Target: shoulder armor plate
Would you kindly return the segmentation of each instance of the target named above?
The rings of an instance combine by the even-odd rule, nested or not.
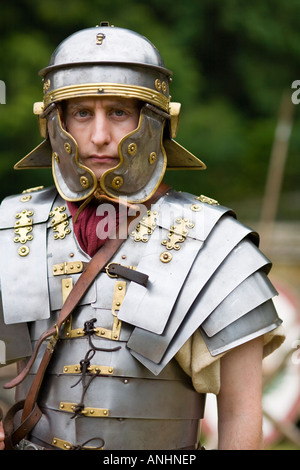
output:
[[[47,274],[46,237],[47,221],[53,203],[57,195],[56,188],[48,188],[8,197],[4,199],[0,207],[0,263],[1,269],[0,273],[4,319],[6,324],[45,319],[50,316]],[[19,295],[12,295],[12,289],[17,289]],[[41,294],[36,295],[37,291]]]
[[[258,236],[249,228],[235,220],[231,211],[225,208],[201,203],[201,210],[192,214],[189,205],[192,201],[192,195],[172,194],[165,198],[159,209],[160,214],[173,213],[191,219],[196,230],[190,230],[186,240],[170,262],[164,265],[158,261],[161,248],[161,238],[165,233],[166,224],[160,223],[162,233],[150,239],[147,249],[139,265],[141,271],[149,273],[149,286],[146,290],[136,285],[131,285],[126,298],[119,313],[120,318],[136,326],[127,344],[133,355],[155,374],[159,373],[195,331],[200,328],[212,355],[218,354],[236,345],[273,329],[281,323],[270,299],[277,293],[267,277],[272,264],[258,249]]]

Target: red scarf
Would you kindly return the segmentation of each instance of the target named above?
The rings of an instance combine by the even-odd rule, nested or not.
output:
[[[110,236],[114,236],[116,230],[119,225],[119,208],[118,204],[108,203],[100,203],[96,200],[89,203],[80,213],[77,219],[75,217],[81,204],[73,202],[67,202],[68,207],[72,216],[75,235],[80,246],[86,253],[92,257]]]

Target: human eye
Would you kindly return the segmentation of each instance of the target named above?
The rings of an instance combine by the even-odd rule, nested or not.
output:
[[[126,117],[128,113],[123,109],[119,108],[115,108],[111,110],[110,114],[111,116],[116,118],[117,119],[122,119]]]
[[[90,113],[86,110],[84,109],[80,109],[75,112],[75,117],[77,117],[79,119],[84,119],[88,117]]]

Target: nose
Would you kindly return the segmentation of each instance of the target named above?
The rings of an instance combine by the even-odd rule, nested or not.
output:
[[[102,147],[103,145],[107,145],[111,142],[112,138],[111,131],[111,127],[108,118],[104,112],[99,111],[95,113],[91,130],[91,142],[98,147]]]

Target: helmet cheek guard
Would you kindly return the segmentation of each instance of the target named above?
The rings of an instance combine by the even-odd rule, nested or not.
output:
[[[97,187],[98,182],[93,172],[88,168],[81,164],[79,160],[78,147],[77,143],[73,137],[63,128],[59,110],[55,104],[47,117],[48,125],[48,132],[52,150],[52,172],[57,189],[63,198],[68,201],[79,201],[85,199],[91,195]]]
[[[204,169],[206,165],[172,139],[176,136],[180,107],[179,103],[170,103],[169,86],[171,72],[165,68],[164,63],[157,49],[144,37],[132,31],[120,28],[110,27],[106,24],[95,28],[90,28],[77,32],[62,42],[54,52],[47,67],[40,72],[43,77],[44,101],[35,105],[34,111],[39,117],[39,127],[44,141],[15,165],[15,169],[39,168],[52,167],[54,180],[60,194],[68,201],[86,200],[98,187],[110,197],[126,197],[129,202],[143,202],[150,198],[160,183],[167,168],[174,169]],[[77,144],[73,137],[63,128],[56,103],[79,97],[109,97],[134,98],[144,103],[137,129],[122,138],[118,148],[120,161],[117,166],[106,171],[98,181],[92,171],[80,163]]]
[[[120,141],[118,150],[119,154],[120,162],[118,166],[106,171],[102,176],[100,180],[100,185],[106,194],[113,197],[127,197],[128,202],[136,203],[145,201],[154,194],[162,179],[166,169],[167,163],[167,156],[163,144],[163,136],[165,119],[158,110],[156,111],[154,107],[146,104],[141,110],[139,123],[137,129],[127,135]]]

